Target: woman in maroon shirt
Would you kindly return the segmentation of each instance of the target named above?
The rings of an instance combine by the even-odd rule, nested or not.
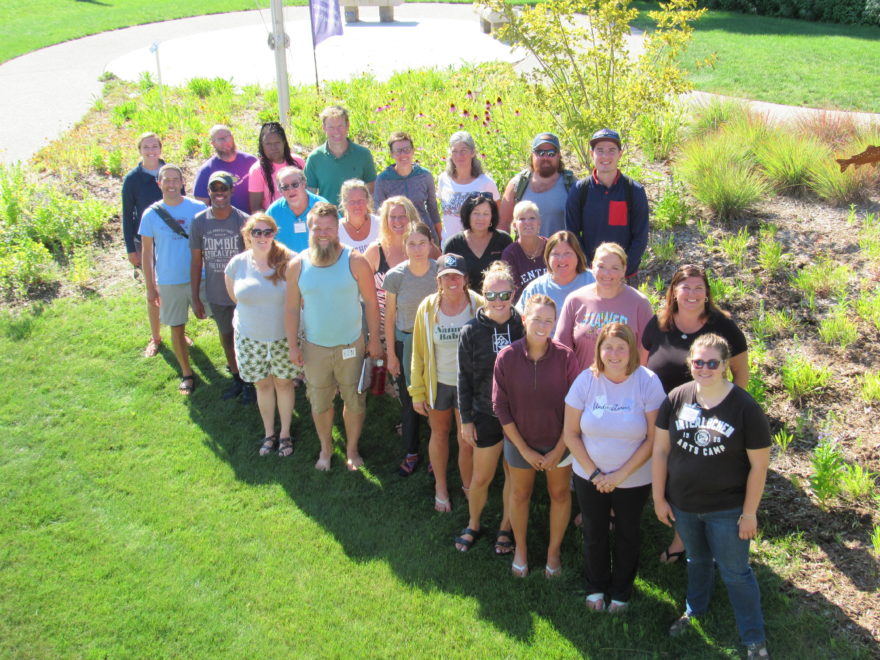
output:
[[[516,546],[512,568],[514,576],[524,577],[528,574],[527,543],[528,510],[536,471],[545,471],[550,499],[550,533],[545,571],[545,577],[559,577],[561,570],[560,546],[569,520],[571,505],[570,487],[571,463],[562,436],[564,417],[564,398],[579,372],[576,358],[571,350],[551,338],[556,318],[556,305],[547,295],[539,294],[528,299],[524,314],[525,336],[500,352],[495,363],[493,389],[493,410],[501,423],[504,434],[504,455],[510,467],[510,515]]]

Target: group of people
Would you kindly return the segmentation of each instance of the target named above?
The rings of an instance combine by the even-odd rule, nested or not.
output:
[[[648,234],[648,206],[644,188],[619,172],[622,143],[615,130],[597,130],[590,142],[594,170],[581,181],[563,167],[558,137],[544,132],[534,138],[528,167],[511,179],[502,196],[476,156],[474,139],[463,130],[450,137],[447,169],[437,178],[416,163],[411,136],[397,131],[387,141],[392,163],[377,176],[370,151],[348,139],[348,114],[335,105],[320,113],[327,140],[304,161],[292,154],[282,126],[267,122],[260,131],[259,159],[238,151],[229,128],[215,125],[210,136],[216,154],[198,170],[193,199],[186,197],[182,170],[161,161],[161,142],[154,133],[140,136],[141,161],[123,184],[123,226],[129,259],[144,270],[152,335],[144,355],[155,355],[160,345],[159,323],[171,326],[172,345],[181,369],[180,393],[190,394],[197,383],[189,363],[185,327],[190,307],[198,318],[213,315],[233,381],[222,397],[257,402],[264,428],[259,455],[291,456],[297,443],[291,427],[297,386],[304,382],[320,447],[316,469],[331,469],[334,398],[342,396],[348,470],[364,465],[358,447],[366,412],[363,378],[365,359],[384,360],[400,401],[404,456],[397,471],[405,478],[422,466],[421,425],[428,423],[427,468],[434,478],[434,509],[446,513],[454,507],[448,476],[451,431],[456,426],[458,470],[469,519],[453,543],[465,553],[484,535],[483,513],[500,460],[503,467],[503,509],[493,552],[512,557],[512,574],[526,578],[529,504],[537,473],[544,472],[550,501],[545,577],[561,575],[561,544],[571,519],[571,490],[576,493],[584,539],[584,569],[588,610],[618,612],[627,608],[638,568],[641,513],[651,493],[657,517],[677,532],[660,559],[670,563],[687,556],[688,590],[685,613],[669,629],[678,635],[708,608],[716,563],[727,586],[740,634],[752,657],[767,657],[759,591],[747,558],[769,460],[770,433],[765,415],[747,392],[748,356],[744,334],[714,303],[705,271],[691,264],[677,269],[658,313],[635,285]]]

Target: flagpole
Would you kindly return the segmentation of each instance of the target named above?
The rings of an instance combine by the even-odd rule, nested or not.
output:
[[[284,33],[283,10],[283,0],[271,0],[271,7],[273,32],[269,40],[269,46],[274,51],[276,68],[276,84],[278,91],[279,121],[283,126],[287,127],[290,107],[289,96],[289,86],[286,62],[286,50],[289,45],[289,37]]]
[[[312,0],[309,0],[309,10],[311,26],[311,33],[313,45],[313,58],[315,77],[316,93],[320,94],[319,80],[318,73],[316,54],[315,29],[314,14],[312,10]]]

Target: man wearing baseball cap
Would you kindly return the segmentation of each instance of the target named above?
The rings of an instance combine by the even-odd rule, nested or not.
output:
[[[567,229],[579,237],[589,264],[592,263],[593,255],[597,246],[604,242],[614,242],[619,244],[627,254],[627,277],[632,285],[648,242],[648,204],[644,187],[621,173],[618,166],[622,152],[622,144],[618,132],[607,128],[602,128],[594,133],[590,141],[591,155],[594,168],[590,176],[577,182],[568,195],[565,214]]]
[[[529,167],[524,169],[514,176],[507,185],[499,205],[500,222],[499,229],[509,231],[515,205],[522,200],[532,201],[539,209],[541,221],[540,236],[549,237],[557,231],[565,229],[565,207],[568,193],[576,181],[573,171],[564,168],[560,150],[560,141],[554,133],[544,132],[537,135],[532,141]]]

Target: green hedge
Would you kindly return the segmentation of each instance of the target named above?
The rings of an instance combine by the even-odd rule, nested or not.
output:
[[[700,0],[700,5],[713,9],[729,10],[763,15],[815,21],[856,24],[880,25],[880,0]]]

